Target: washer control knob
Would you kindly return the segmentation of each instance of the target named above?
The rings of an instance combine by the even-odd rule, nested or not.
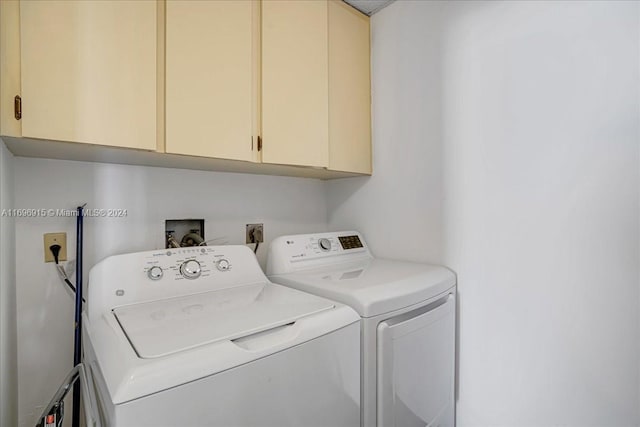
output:
[[[228,260],[226,259],[221,259],[217,261],[216,266],[218,270],[223,271],[228,271],[230,268],[230,264]]]
[[[323,251],[328,251],[330,250],[332,245],[330,240],[326,238],[323,238],[319,239],[318,243],[320,247]]]
[[[183,277],[187,279],[194,279],[198,278],[201,274],[201,268],[200,263],[196,260],[186,260],[180,267],[180,271]]]
[[[149,279],[154,280],[158,280],[162,278],[163,276],[163,271],[161,267],[159,266],[152,266],[147,272]]]

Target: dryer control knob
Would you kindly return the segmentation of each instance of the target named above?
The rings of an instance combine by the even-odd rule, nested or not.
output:
[[[318,243],[320,247],[323,251],[328,251],[330,250],[332,245],[330,240],[326,238],[323,238],[319,239]]]
[[[201,274],[201,267],[199,262],[195,260],[186,260],[180,267],[180,271],[183,277],[190,279],[194,279],[198,278]]]
[[[226,259],[221,259],[217,261],[216,266],[218,270],[223,271],[228,271],[230,268],[230,264],[228,260]]]
[[[158,280],[162,278],[163,276],[163,271],[161,267],[159,266],[152,266],[147,272],[149,279],[154,280]]]

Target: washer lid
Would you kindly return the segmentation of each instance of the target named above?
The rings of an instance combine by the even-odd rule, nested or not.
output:
[[[370,317],[404,308],[432,298],[450,289],[456,282],[455,274],[444,267],[425,264],[373,258],[356,262],[338,263],[320,268],[270,276],[272,281],[334,300],[351,306],[363,317]]]
[[[291,323],[302,317],[334,308],[334,303],[311,295],[261,283],[241,287],[124,306],[113,309],[113,313],[136,352],[140,358],[157,358],[223,340],[232,340]]]

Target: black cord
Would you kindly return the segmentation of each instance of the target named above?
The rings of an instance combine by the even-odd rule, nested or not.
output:
[[[256,254],[259,246],[259,243],[261,242],[257,241],[256,242],[254,250],[254,254]]]
[[[54,244],[49,248],[52,253],[54,257],[55,264],[59,266],[59,254],[61,247],[60,245]],[[67,279],[69,278],[64,277],[63,279],[64,281],[74,294],[76,293],[76,287]],[[85,298],[83,296],[83,302],[86,302]]]
[[[73,293],[77,292],[76,291],[76,289],[74,285],[66,278],[63,278],[64,282],[66,283]]]
[[[52,253],[54,257],[54,260],[57,266],[59,263],[59,253],[61,249],[61,246],[57,244],[53,244],[55,245],[51,245],[49,248]]]
[[[66,278],[63,279],[68,286],[75,295],[76,292],[76,287]],[[86,301],[84,297],[82,299],[85,304],[86,302]]]

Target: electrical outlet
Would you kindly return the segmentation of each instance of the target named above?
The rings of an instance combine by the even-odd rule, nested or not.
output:
[[[44,256],[45,262],[55,262],[54,257],[50,249],[51,246],[56,244],[62,246],[59,252],[58,261],[67,261],[67,248],[66,233],[61,232],[59,233],[48,233],[44,234]]]
[[[261,243],[264,241],[263,230],[263,223],[257,224],[246,224],[246,244],[255,243]]]

